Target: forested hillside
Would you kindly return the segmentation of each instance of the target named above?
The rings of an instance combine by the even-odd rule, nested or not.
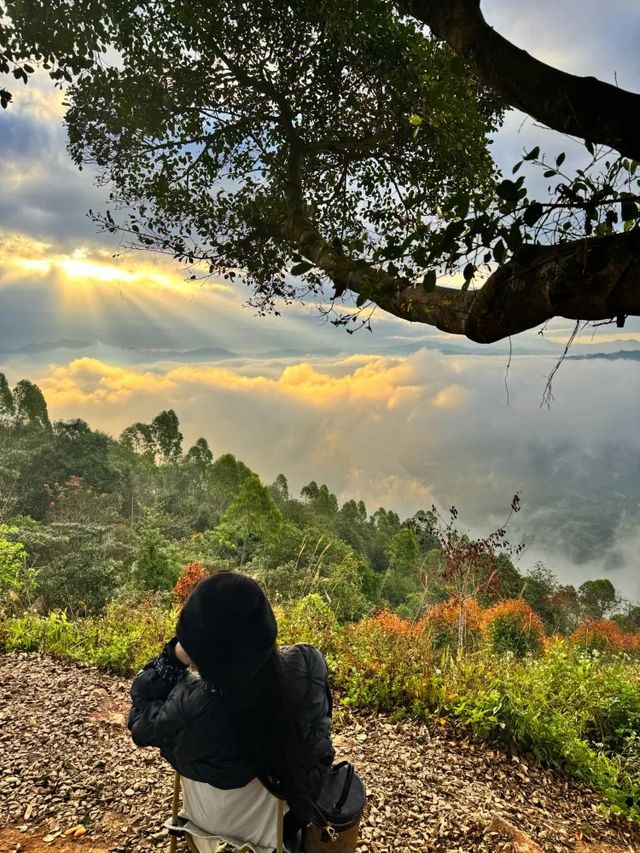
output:
[[[240,568],[258,578],[275,602],[290,602],[318,592],[341,622],[357,619],[373,610],[388,608],[407,618],[419,618],[426,609],[454,597],[487,607],[501,600],[522,597],[541,619],[548,633],[571,633],[584,620],[602,620],[612,615],[623,632],[640,629],[640,608],[621,604],[609,580],[587,581],[579,589],[559,584],[551,569],[539,564],[524,576],[513,564],[519,549],[510,545],[503,529],[475,542],[456,530],[456,511],[443,520],[432,507],[403,520],[392,508],[367,508],[363,501],[348,500],[341,506],[329,487],[311,480],[297,496],[291,494],[284,473],[268,485],[231,453],[216,454],[204,437],[185,448],[177,414],[171,410],[159,413],[150,423],[133,423],[115,440],[79,419],[51,423],[42,391],[26,379],[11,387],[0,373],[0,583],[3,597],[15,607],[36,606],[42,613],[61,608],[75,616],[98,612],[110,599],[135,592],[171,592],[186,565],[196,563],[205,571]]]

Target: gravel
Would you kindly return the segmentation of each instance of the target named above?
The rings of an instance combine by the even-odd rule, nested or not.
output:
[[[135,748],[126,729],[129,682],[88,667],[33,654],[0,654],[0,852],[36,853],[50,848],[58,853],[83,849],[87,853],[121,853],[169,848],[162,824],[171,810],[173,772],[154,749]],[[481,851],[616,853],[640,853],[640,832],[625,821],[605,817],[598,796],[520,758],[471,742],[440,723],[425,725],[410,721],[395,723],[381,715],[359,716],[337,706],[334,743],[339,757],[352,759],[367,787],[368,800],[358,853],[395,853]],[[63,834],[81,825],[87,832],[75,841]]]

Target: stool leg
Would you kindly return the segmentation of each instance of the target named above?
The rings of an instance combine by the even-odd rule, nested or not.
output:
[[[174,788],[172,808],[172,821],[175,825],[178,816],[180,797],[180,785],[181,779],[180,775],[176,770],[174,778]],[[176,853],[177,845],[177,837],[172,834],[170,842],[170,853]]]
[[[284,801],[278,798],[277,803],[277,853],[283,853],[283,833],[284,829],[283,825],[284,815]]]

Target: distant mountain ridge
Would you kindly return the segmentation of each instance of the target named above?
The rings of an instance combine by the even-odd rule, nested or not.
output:
[[[640,349],[636,350],[623,350],[610,353],[596,352],[598,353],[586,353],[575,355],[570,355],[566,358],[573,360],[590,360],[594,359],[617,360],[621,360],[640,361]]]

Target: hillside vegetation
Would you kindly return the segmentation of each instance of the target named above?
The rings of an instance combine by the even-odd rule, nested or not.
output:
[[[609,580],[588,581],[578,589],[560,584],[542,564],[523,576],[512,562],[519,549],[510,544],[504,527],[476,540],[458,530],[455,508],[443,519],[433,507],[406,519],[383,507],[370,514],[361,500],[340,504],[327,486],[311,482],[292,498],[283,474],[268,486],[230,453],[215,459],[204,437],[184,451],[177,415],[163,411],[150,423],[133,423],[116,441],[79,420],[50,423],[44,396],[26,379],[11,389],[0,374],[0,649],[50,652],[124,675],[133,674],[172,634],[178,607],[194,584],[209,571],[242,570],[259,579],[278,610],[281,642],[311,641],[326,653],[343,705],[404,716],[452,719],[483,739],[492,739],[564,772],[597,790],[614,810],[640,820],[640,607],[621,604]],[[510,511],[520,510],[516,496]]]

